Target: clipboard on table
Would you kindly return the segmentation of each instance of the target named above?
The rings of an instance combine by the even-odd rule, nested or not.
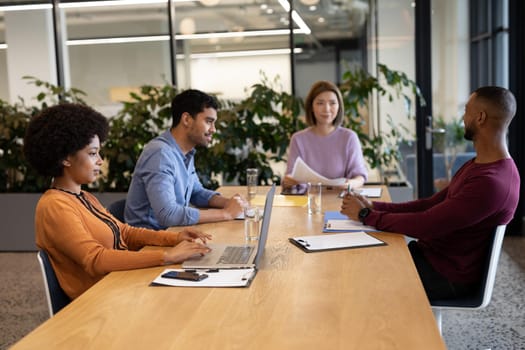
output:
[[[332,233],[341,232],[352,232],[365,231],[363,232],[377,231],[377,229],[371,226],[364,225],[359,221],[351,220],[345,215],[337,211],[326,211],[324,215],[324,219],[323,232],[327,233],[334,232]]]
[[[357,248],[380,246],[387,245],[387,243],[372,236],[362,231],[357,232],[329,234],[327,235],[302,236],[289,238],[289,241],[307,253],[334,250]]]
[[[176,271],[180,272],[189,270],[179,269],[166,269],[161,273],[151,282],[150,286],[162,286],[185,287],[248,287],[253,280],[257,272],[257,268],[249,268],[245,269],[213,269],[191,270],[200,273],[205,273],[207,278],[197,281],[191,281],[180,279],[164,278],[163,274],[172,271]]]

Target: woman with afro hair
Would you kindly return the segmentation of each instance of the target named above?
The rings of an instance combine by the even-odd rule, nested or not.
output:
[[[43,176],[51,177],[51,188],[44,193],[37,204],[35,216],[36,245],[47,252],[62,289],[73,300],[110,272],[120,270],[143,268],[181,262],[192,256],[209,252],[209,248],[203,243],[212,236],[194,229],[186,229],[179,232],[159,231],[133,227],[121,222],[110,214],[92,194],[82,190],[81,186],[95,181],[99,175],[103,161],[99,153],[101,144],[106,138],[108,131],[108,123],[106,118],[90,107],[78,104],[60,104],[46,109],[32,118],[28,126],[24,140],[24,154],[29,163]],[[165,246],[170,248],[158,250],[138,250],[147,245]]]

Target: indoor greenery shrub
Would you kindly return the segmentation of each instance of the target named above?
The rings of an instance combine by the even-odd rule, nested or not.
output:
[[[23,156],[23,139],[25,134],[25,130],[31,117],[49,106],[64,102],[84,103],[80,95],[85,95],[82,91],[74,88],[66,90],[35,78],[28,76],[23,78],[29,83],[42,88],[42,90],[35,98],[38,104],[27,105],[23,99],[19,98],[18,102],[10,104],[0,99],[0,192],[40,192],[49,187],[50,179],[46,179],[41,177],[32,169]]]
[[[286,152],[292,132],[305,128],[305,122],[299,116],[304,108],[302,100],[274,87],[278,82],[278,78],[271,83],[264,75],[261,83],[252,86],[247,97],[240,101],[218,100],[221,106],[212,143],[208,148],[199,148],[196,158],[196,166],[201,180],[207,188],[217,188],[221,183],[236,183],[245,184],[245,168],[254,167],[260,170],[259,182],[263,184],[280,183],[280,175],[274,172],[271,165],[286,162]],[[94,187],[104,191],[127,192],[136,161],[146,143],[171,125],[170,103],[178,90],[169,84],[159,87],[147,85],[142,86],[139,93],[130,93],[131,101],[123,102],[122,109],[110,119],[110,132],[102,150],[107,166],[105,174]],[[340,87],[344,98],[346,117],[343,124],[356,131],[361,141],[364,155],[371,168],[387,166],[400,157],[396,145],[402,138],[402,131],[394,124],[388,133],[368,133],[364,128],[366,121],[359,111],[367,107],[373,92],[391,99],[404,98],[407,118],[411,118],[411,100],[414,95],[420,97],[417,87],[404,73],[389,70],[385,65],[379,65],[380,76],[377,78],[362,70],[349,71],[345,73]],[[37,177],[26,163],[22,155],[22,139],[30,117],[49,105],[65,102],[85,103],[81,97],[84,93],[77,89],[64,89],[28,76],[28,82],[42,88],[36,99],[40,105],[28,108],[23,100],[13,105],[0,100],[0,192],[40,192],[48,188],[49,180]]]
[[[340,88],[345,104],[345,111],[346,117],[344,125],[354,130],[358,135],[361,142],[364,157],[371,168],[385,169],[400,159],[399,144],[405,141],[408,132],[402,124],[395,124],[387,111],[385,115],[389,126],[388,132],[367,131],[367,122],[361,113],[362,109],[368,107],[370,99],[375,95],[385,97],[391,102],[399,99],[403,100],[404,113],[408,121],[413,119],[415,112],[412,105],[412,99],[416,97],[416,103],[425,104],[424,99],[414,81],[408,78],[405,73],[389,69],[386,65],[378,64],[378,77],[374,76],[363,70],[349,70],[344,73]]]

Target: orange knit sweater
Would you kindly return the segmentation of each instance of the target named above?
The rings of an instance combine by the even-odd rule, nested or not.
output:
[[[137,251],[146,245],[173,246],[180,242],[179,233],[164,231],[157,231],[129,226],[114,219],[120,229],[121,241],[130,250],[117,250],[113,248],[114,236],[109,226],[87,209],[75,195],[52,189],[44,193],[37,204],[35,216],[36,243],[39,248],[47,251],[53,268],[61,286],[69,297],[74,299],[93,285],[108,273],[112,271],[142,268],[163,265],[163,250]],[[86,199],[97,209],[111,215],[94,196],[87,192],[83,192]]]

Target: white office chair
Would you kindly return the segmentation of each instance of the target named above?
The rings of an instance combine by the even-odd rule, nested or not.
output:
[[[483,274],[482,282],[479,287],[479,288],[473,295],[461,298],[438,300],[434,300],[430,302],[437,322],[440,334],[442,333],[442,310],[478,310],[486,307],[490,302],[493,290],[496,273],[506,227],[506,225],[500,225],[496,227],[492,243],[489,250]]]
[[[43,277],[45,288],[46,297],[50,316],[51,317],[59,311],[68,304],[69,304],[71,300],[65,293],[61,287],[57,279],[54,271],[50,262],[46,251],[40,250],[37,255],[37,259],[40,265],[41,270]]]

